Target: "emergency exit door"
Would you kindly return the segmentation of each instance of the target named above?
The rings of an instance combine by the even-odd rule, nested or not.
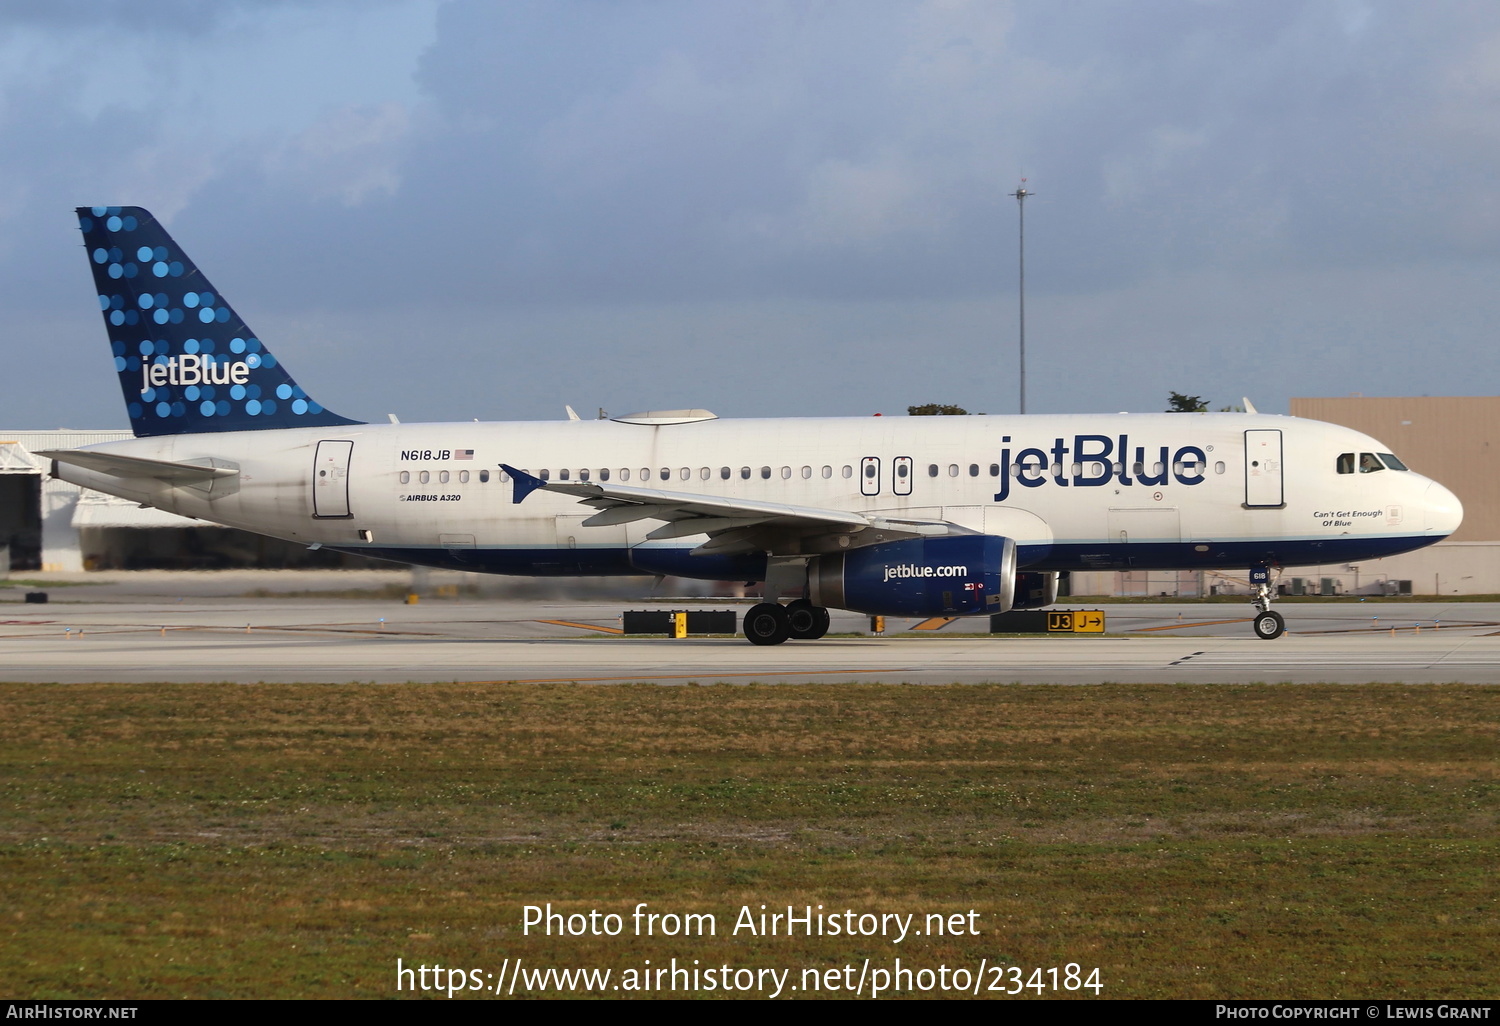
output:
[[[316,449],[313,482],[313,516],[317,518],[352,518],[349,499],[349,471],[353,444],[353,440],[326,440],[319,442]]]
[[[1285,506],[1282,463],[1282,430],[1245,430],[1245,507],[1250,508],[1280,508]]]

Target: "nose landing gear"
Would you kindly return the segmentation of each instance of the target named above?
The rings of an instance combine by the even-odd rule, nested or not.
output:
[[[1270,569],[1262,565],[1250,568],[1250,581],[1256,588],[1256,597],[1253,602],[1257,612],[1252,622],[1254,632],[1257,637],[1264,640],[1273,640],[1281,636],[1285,630],[1285,624],[1282,615],[1270,609],[1274,592],[1270,579]]]

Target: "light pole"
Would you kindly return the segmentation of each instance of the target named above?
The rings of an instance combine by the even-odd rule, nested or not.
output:
[[[1024,257],[1024,202],[1026,198],[1035,194],[1024,187],[1025,178],[1021,187],[1010,195],[1018,200],[1019,222],[1019,383],[1020,414],[1026,414],[1025,331],[1025,280]]]

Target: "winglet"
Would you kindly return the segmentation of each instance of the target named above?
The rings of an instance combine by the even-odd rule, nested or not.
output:
[[[500,464],[502,470],[509,474],[514,481],[513,504],[519,504],[534,491],[545,486],[546,482],[541,479],[507,464]]]

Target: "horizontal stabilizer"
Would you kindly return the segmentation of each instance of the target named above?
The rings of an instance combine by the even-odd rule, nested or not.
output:
[[[215,499],[238,490],[239,465],[229,461],[210,457],[183,462],[165,461],[83,450],[38,450],[35,455],[117,478],[158,481],[177,487],[193,489]]]

